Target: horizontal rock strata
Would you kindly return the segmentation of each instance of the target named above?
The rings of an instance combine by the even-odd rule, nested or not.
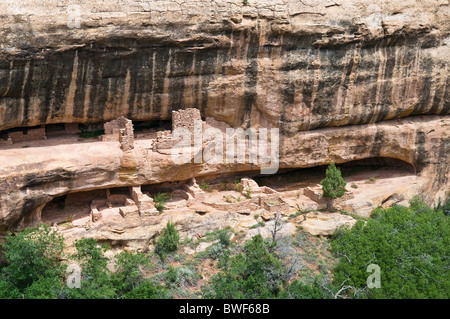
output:
[[[91,140],[54,145],[3,149],[0,153],[0,187],[3,191],[0,195],[0,225],[12,225],[42,207],[54,197],[75,192],[114,187],[161,183],[167,181],[187,180],[194,177],[249,171],[259,172],[259,167],[253,164],[219,164],[197,163],[175,164],[171,156],[152,151],[152,139],[134,140],[134,148],[125,152],[121,150],[119,142],[107,142]],[[441,197],[448,187],[449,174],[448,161],[450,138],[450,117],[423,116],[414,120],[406,119],[385,121],[374,124],[326,128],[303,132],[290,137],[284,137],[280,143],[280,168],[310,167],[328,164],[330,162],[343,163],[355,160],[376,157],[396,158],[410,164],[423,179],[421,188],[432,200],[438,193]]]
[[[203,116],[210,116],[234,126],[258,125],[279,127],[286,133],[326,126],[370,123],[417,114],[449,114],[448,66],[449,58],[449,6],[447,1],[403,1],[374,3],[368,0],[348,1],[339,0],[303,1],[289,0],[251,1],[245,6],[241,0],[196,1],[127,1],[78,2],[49,0],[43,1],[19,0],[0,3],[0,12],[4,13],[0,30],[0,129],[54,123],[90,123],[106,121],[122,116],[135,120],[170,119],[172,110],[193,107],[200,109]]]

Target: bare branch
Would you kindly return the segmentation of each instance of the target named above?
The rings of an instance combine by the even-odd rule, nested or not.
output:
[[[277,233],[282,229],[284,225],[282,223],[281,219],[281,215],[279,211],[277,211],[275,215],[275,218],[273,218],[274,222],[273,228],[270,231],[272,235],[272,242],[273,244],[276,240]]]

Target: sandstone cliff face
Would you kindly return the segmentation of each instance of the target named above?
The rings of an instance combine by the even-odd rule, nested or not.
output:
[[[172,110],[196,106],[202,113],[235,126],[257,124],[280,127],[287,133],[320,127],[370,123],[417,114],[448,114],[449,10],[448,1],[384,1],[375,3],[366,0],[350,1],[301,1],[291,0],[251,1],[245,6],[241,0],[197,1],[102,1],[20,1],[2,2],[2,25],[0,29],[0,129],[63,122],[85,123],[107,121],[122,115],[134,120],[169,119]],[[79,20],[74,9],[73,5],[79,5]]]
[[[100,123],[124,116],[135,121],[170,119],[172,110],[194,107],[200,109],[203,117],[211,117],[235,127],[279,127],[281,131],[280,168],[307,167],[374,157],[388,157],[402,160],[414,166],[418,173],[427,176],[420,189],[432,198],[437,194],[442,195],[449,187],[449,123],[450,103],[448,73],[450,54],[450,7],[448,1],[374,1],[250,0],[246,6],[241,0],[191,1],[93,1],[19,0],[0,3],[1,20],[0,31],[0,130],[54,123]],[[186,179],[197,176],[258,169],[250,165],[213,165],[191,164],[177,166],[166,156],[148,151],[152,147],[143,141],[126,153],[114,142],[46,146],[41,155],[36,148],[0,148],[0,230],[9,229],[23,218],[34,214],[55,196],[71,192],[118,186],[127,186]],[[80,9],[79,29],[73,16],[73,5]]]
[[[39,221],[42,208],[55,197],[68,193],[106,188],[186,180],[193,177],[260,170],[258,166],[251,164],[219,164],[197,163],[175,164],[170,154],[162,154],[152,151],[152,140],[135,140],[133,149],[123,153],[118,142],[92,141],[44,146],[45,150],[38,146],[23,148],[15,148],[5,149],[0,152],[0,186],[2,190],[0,197],[0,225],[13,225],[18,222],[30,223]],[[395,158],[410,164],[422,177],[413,194],[420,194],[429,201],[439,197],[443,198],[449,187],[450,172],[448,166],[448,158],[450,142],[450,119],[436,116],[423,116],[407,119],[384,121],[376,124],[349,126],[334,128],[325,128],[299,133],[291,137],[284,137],[280,144],[280,168],[312,167],[327,164],[331,162],[341,163],[370,158]]]

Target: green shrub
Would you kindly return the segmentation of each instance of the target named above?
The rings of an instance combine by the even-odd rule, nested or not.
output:
[[[155,247],[155,252],[163,259],[166,254],[177,251],[180,238],[179,234],[174,225],[174,224],[169,221],[166,226],[158,240]]]
[[[121,295],[125,294],[129,292],[138,286],[144,279],[144,275],[143,270],[150,267],[150,261],[146,255],[142,253],[138,252],[131,252],[123,251],[116,256],[115,270],[116,269],[115,273],[112,275],[112,279],[116,288],[118,294]]]
[[[177,279],[177,275],[176,268],[175,268],[170,265],[166,273],[165,274],[165,279],[167,284],[170,285],[172,283],[176,283]]]
[[[23,294],[10,282],[6,280],[0,278],[0,299],[18,299],[23,297]]]
[[[202,190],[206,192],[210,192],[211,190],[210,185],[204,182],[203,182],[199,184],[199,186]]]
[[[241,178],[237,178],[234,182],[235,186],[235,190],[238,192],[242,192],[244,188],[242,184],[241,183]]]
[[[233,197],[229,195],[225,195],[227,196],[224,196],[225,201],[229,203],[233,203]]]
[[[366,289],[359,297],[405,299],[438,298],[449,299],[450,278],[448,274],[450,250],[450,219],[440,211],[433,211],[417,198],[412,201],[410,208],[397,206],[387,209],[378,208],[372,213],[372,217],[366,223],[360,219],[350,230],[340,229],[333,237],[332,246],[333,252],[341,258],[334,270],[334,283],[338,285],[345,284],[361,291],[367,287],[367,279],[369,275],[366,268],[370,264],[375,264],[379,266],[381,271],[381,288]]]
[[[281,261],[269,252],[261,235],[256,235],[249,241],[245,245],[242,253],[230,258],[226,253],[219,264],[223,271],[211,277],[208,286],[203,287],[203,296],[206,298],[231,299],[244,298],[272,298],[277,296],[284,283],[284,276],[286,270]]]
[[[432,213],[433,211],[434,210],[427,206],[419,195],[416,195],[409,201],[410,207],[411,210],[417,213]]]
[[[211,246],[208,251],[210,257],[214,260],[220,257],[221,253],[222,255],[225,248],[224,244],[218,243]]]
[[[40,225],[36,227],[26,229],[18,233],[8,235],[3,246],[5,250],[5,257],[8,264],[2,270],[3,277],[20,291],[30,286],[36,281],[42,278],[58,278],[62,279],[64,275],[64,268],[60,262],[61,257],[63,253],[64,244],[63,237],[55,232],[45,225]]]
[[[225,228],[218,231],[218,233],[217,237],[218,237],[220,244],[221,244],[225,247],[229,246],[231,243],[231,238],[233,234],[231,230],[229,228]]]
[[[441,209],[446,216],[450,216],[450,196],[447,196],[447,198],[443,206],[438,209]]]
[[[167,286],[172,287],[179,287],[187,285],[193,285],[197,282],[199,277],[197,272],[189,268],[185,267],[175,267],[169,266],[169,268],[165,275],[166,282]]]
[[[345,192],[345,188],[346,184],[341,175],[340,169],[336,167],[334,163],[331,163],[327,168],[326,172],[326,176],[321,182],[323,193],[324,197],[328,198],[327,209],[332,211],[333,207],[333,200],[343,196]]]
[[[166,289],[160,285],[149,281],[142,281],[139,285],[128,292],[124,295],[124,299],[164,299],[168,297]]]
[[[260,227],[264,227],[265,225],[265,223],[261,221],[259,222],[258,223],[253,225],[248,228],[250,229],[254,229]]]
[[[47,278],[43,277],[35,281],[34,281],[32,285],[28,287],[24,290],[24,299],[56,299],[65,294],[63,292],[65,287],[63,281],[56,277],[51,277]]]
[[[159,193],[155,195],[153,199],[155,204],[155,208],[161,213],[164,210],[166,202],[170,199],[170,194],[166,193]]]
[[[107,266],[109,261],[107,257],[103,256],[108,248],[106,245],[99,245],[93,238],[83,238],[76,241],[75,245],[77,253],[72,257],[79,262],[82,270],[81,275],[81,288],[75,288],[69,289],[69,298],[94,299],[108,299],[116,297],[116,288],[113,281],[110,279],[111,273]]]

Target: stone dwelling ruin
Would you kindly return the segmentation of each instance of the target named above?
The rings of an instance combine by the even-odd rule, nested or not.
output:
[[[133,124],[131,120],[125,118],[122,116],[112,121],[104,123],[104,128],[105,134],[101,136],[101,141],[115,141],[119,142],[121,147],[122,151],[128,151],[134,148],[134,135]]]
[[[39,127],[34,127],[16,128],[8,130],[1,132],[0,141],[0,145],[11,145],[29,141],[44,140],[51,137],[60,136],[74,135],[79,132],[78,123],[63,123],[59,124],[50,124],[42,125]]]
[[[159,191],[157,184],[152,187],[152,194],[149,190],[151,185],[140,185],[125,187],[107,187],[55,196],[32,211],[32,213],[22,219],[22,226],[35,224],[40,221],[59,224],[70,221],[73,226],[89,228],[107,224],[114,220],[119,223],[127,223],[127,219],[142,220],[159,215],[152,196]],[[265,185],[259,185],[251,177],[241,178],[242,189],[238,192],[230,193],[221,197],[216,195],[207,193],[200,187],[195,178],[182,179],[167,190],[172,195],[165,208],[169,210],[191,209],[200,214],[205,214],[214,210],[223,212],[232,211],[242,215],[258,214],[267,222],[277,211],[294,212],[300,209],[308,210],[322,208],[325,204],[318,184],[305,185],[300,190],[292,191],[288,189],[277,191]],[[171,130],[165,129],[156,130],[152,133],[135,135],[133,121],[122,116],[103,124],[104,132],[97,140],[98,150],[104,142],[118,142],[123,154],[135,149],[146,149],[151,153],[147,153],[148,158],[143,158],[145,165],[150,165],[152,156],[168,156],[173,146],[179,141],[172,140],[172,132],[178,128],[187,129],[193,136],[195,132],[195,121],[201,121],[203,131],[209,128],[216,128],[223,132],[231,126],[225,123],[209,117],[202,121],[200,110],[193,108],[188,108],[172,111]],[[37,138],[43,138],[76,134],[79,129],[77,124],[54,124],[36,129],[31,129],[29,134],[22,135]],[[352,209],[346,202],[351,202],[354,196],[350,192],[335,205]],[[18,143],[23,132],[8,132],[9,139]],[[354,207],[363,213],[371,209],[358,206]],[[382,196],[374,199],[381,204],[387,200]],[[208,141],[203,141],[204,148]],[[295,193],[295,199],[290,199]],[[392,201],[393,196],[388,197]]]

